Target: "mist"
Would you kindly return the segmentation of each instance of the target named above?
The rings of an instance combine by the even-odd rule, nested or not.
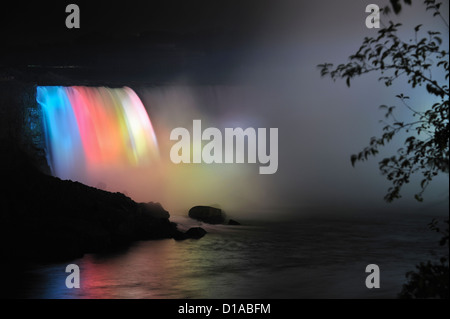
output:
[[[348,56],[357,50],[364,36],[373,36],[377,31],[364,28],[364,3],[327,3],[325,8],[303,2],[285,1],[276,6],[258,30],[254,30],[258,35],[237,53],[227,52],[234,56],[239,55],[233,68],[228,70],[227,83],[215,85],[192,84],[188,74],[181,75],[168,85],[138,91],[155,123],[155,128],[162,144],[167,143],[169,130],[179,126],[190,128],[194,118],[214,127],[274,127],[279,128],[279,166],[276,175],[259,176],[255,166],[242,164],[224,165],[183,164],[177,167],[169,163],[169,171],[183,176],[182,181],[175,178],[169,194],[181,184],[188,184],[187,192],[175,193],[177,198],[187,198],[188,203],[219,203],[224,209],[257,216],[264,216],[267,210],[269,216],[304,215],[310,211],[341,214],[345,211],[363,215],[370,212],[447,214],[449,201],[448,175],[444,174],[437,177],[425,193],[426,201],[418,205],[413,196],[419,189],[419,177],[412,178],[410,183],[404,187],[401,199],[389,204],[382,200],[390,184],[378,169],[378,162],[386,156],[391,156],[403,143],[406,136],[400,135],[384,148],[378,156],[352,168],[349,155],[356,153],[366,146],[371,137],[380,134],[384,125],[380,121],[384,114],[378,108],[380,104],[399,105],[395,95],[402,93],[410,96],[415,108],[431,102],[425,88],[412,89],[400,80],[387,89],[375,74],[358,78],[349,88],[343,83],[320,77],[317,65],[324,62],[340,63],[346,61]],[[401,31],[405,38],[412,36],[411,31],[419,20],[439,29],[439,22],[431,16],[423,16],[419,2],[416,6],[406,7],[398,19],[405,25]],[[405,108],[397,107],[397,115],[406,119],[412,116]],[[169,150],[161,145],[161,157],[168,156]],[[333,15],[332,11],[341,12],[341,16]],[[346,5],[347,11],[337,10]],[[298,12],[303,12],[302,19],[298,18]],[[211,189],[205,185],[215,185]],[[434,74],[438,78],[443,74]]]

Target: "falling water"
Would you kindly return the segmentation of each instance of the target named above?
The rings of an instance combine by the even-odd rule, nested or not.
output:
[[[37,88],[37,101],[42,107],[47,149],[47,155],[53,174],[63,179],[83,180],[94,174],[96,170],[109,168],[116,170],[125,166],[139,167],[148,164],[159,157],[158,145],[152,124],[142,102],[134,91],[130,88],[82,87],[43,86]]]

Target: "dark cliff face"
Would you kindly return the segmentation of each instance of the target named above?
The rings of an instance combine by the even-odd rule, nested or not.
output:
[[[45,148],[45,136],[42,118],[42,113],[41,109],[36,101],[36,84],[18,79],[21,76],[15,72],[5,72],[0,72],[0,144],[3,148],[8,147],[11,151],[17,148],[24,152],[28,158],[32,159],[32,164],[42,172],[48,174],[50,173],[50,169],[47,163]],[[3,157],[11,157],[11,154],[7,154],[6,149],[2,153]],[[5,160],[3,158],[3,165]]]

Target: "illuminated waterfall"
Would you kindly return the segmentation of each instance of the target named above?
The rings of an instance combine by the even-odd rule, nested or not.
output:
[[[131,88],[81,87],[42,86],[37,88],[37,102],[42,106],[46,140],[48,161],[54,175],[64,179],[83,180],[82,176],[91,174],[92,170],[99,168],[131,166],[136,167],[145,165],[160,157],[156,137],[151,122],[143,104],[135,92]]]
[[[194,119],[201,119],[205,126],[220,127],[245,127],[260,125],[260,122],[251,122],[255,117],[252,112],[251,117],[242,113],[242,106],[261,105],[260,93],[231,87],[180,87],[176,86],[141,88],[139,97],[131,88],[41,86],[37,88],[37,101],[41,107],[46,141],[46,152],[53,175],[63,179],[68,179],[112,192],[121,192],[138,202],[159,201],[171,214],[186,216],[188,209],[196,205],[220,204],[227,212],[241,212],[246,207],[254,208],[254,203],[262,203],[264,198],[268,198],[263,191],[264,180],[251,164],[228,165],[216,164],[174,164],[169,157],[174,141],[170,140],[170,134],[173,129],[179,127],[191,128]],[[151,106],[151,121],[144,106]]]

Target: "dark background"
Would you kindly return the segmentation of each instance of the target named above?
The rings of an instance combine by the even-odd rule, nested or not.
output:
[[[103,80],[133,80],[156,83],[168,81],[179,72],[195,74],[190,78],[194,81],[214,83],[227,79],[227,70],[238,62],[241,51],[250,46],[259,29],[265,22],[265,17],[275,2],[250,0],[252,1],[130,1],[122,2],[100,1],[77,1],[80,11],[81,29],[67,29],[64,21],[69,14],[64,11],[69,2],[52,1],[40,2],[16,2],[2,10],[0,29],[3,49],[1,53],[1,66],[29,67],[35,72],[51,69],[52,72],[77,78],[85,78]]]

